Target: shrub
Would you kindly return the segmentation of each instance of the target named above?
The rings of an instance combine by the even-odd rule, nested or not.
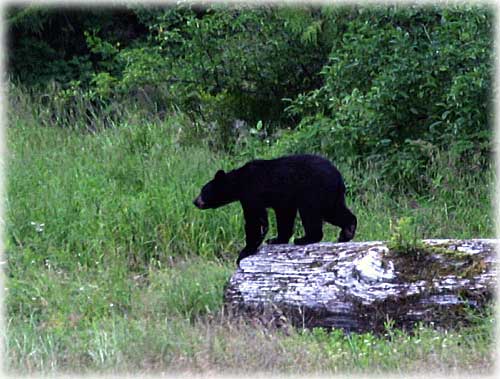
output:
[[[333,16],[342,32],[337,34],[328,62],[322,69],[324,84],[319,88],[297,97],[286,109],[289,113],[302,119],[294,135],[289,135],[287,143],[296,149],[319,151],[335,157],[337,161],[345,158],[367,160],[380,164],[385,177],[418,186],[419,177],[439,149],[451,149],[464,163],[477,164],[478,153],[483,163],[488,162],[490,149],[490,105],[492,78],[491,72],[492,56],[492,14],[489,9],[480,7],[389,7],[351,8],[350,17]]]

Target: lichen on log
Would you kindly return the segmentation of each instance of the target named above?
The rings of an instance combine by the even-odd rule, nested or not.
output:
[[[264,245],[256,254],[241,261],[240,266],[227,283],[224,294],[225,307],[231,314],[255,318],[265,322],[278,324],[283,321],[299,327],[341,328],[347,331],[382,331],[386,322],[391,319],[395,327],[406,329],[412,328],[417,322],[430,323],[442,327],[453,326],[466,321],[468,309],[483,309],[494,297],[497,273],[495,249],[498,239],[449,240],[423,240],[423,249],[408,253],[390,251],[384,242],[318,243],[304,246],[286,245]]]

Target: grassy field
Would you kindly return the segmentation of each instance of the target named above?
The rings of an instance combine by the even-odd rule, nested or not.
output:
[[[67,129],[43,127],[38,119],[11,113],[7,130],[8,164],[5,232],[8,263],[6,270],[6,366],[11,372],[53,374],[59,372],[183,372],[224,373],[269,371],[275,373],[420,373],[424,370],[443,374],[490,373],[493,366],[493,314],[472,315],[472,325],[452,331],[439,331],[422,325],[411,335],[388,327],[386,335],[329,333],[322,330],[267,330],[259,326],[228,319],[222,312],[222,288],[235,268],[235,260],[244,240],[242,213],[237,203],[214,211],[199,211],[191,203],[200,188],[219,168],[230,169],[242,164],[253,152],[235,155],[212,152],[203,142],[194,143],[185,137],[192,126],[183,118],[175,115],[161,122],[142,122],[135,118],[99,133],[88,133]],[[403,217],[410,217],[418,227],[419,236],[429,238],[448,238],[492,237],[494,233],[490,200],[494,182],[493,169],[481,172],[462,172],[444,154],[429,167],[428,178],[436,188],[425,196],[391,191],[370,167],[340,167],[348,183],[358,183],[347,201],[360,220],[356,241],[389,239],[392,225]],[[335,241],[338,231],[326,225],[324,241]],[[272,223],[270,235],[276,230]]]

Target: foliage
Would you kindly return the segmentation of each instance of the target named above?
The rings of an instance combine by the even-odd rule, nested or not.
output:
[[[135,15],[120,7],[96,8],[74,7],[51,7],[35,5],[10,5],[6,11],[6,17],[9,46],[8,65],[11,78],[29,85],[42,87],[52,80],[64,85],[73,80],[85,83],[89,81],[94,71],[94,66],[99,64],[91,53],[85,41],[85,32],[91,30],[99,30],[110,43],[124,42],[140,34],[141,27],[135,20]]]
[[[387,245],[389,249],[395,252],[406,254],[414,254],[423,249],[423,243],[419,237],[418,226],[415,222],[415,220],[410,217],[403,217],[398,219],[396,224],[390,229],[393,229],[392,233],[388,241]]]
[[[319,152],[347,165],[366,160],[378,167],[388,182],[422,191],[430,189],[421,174],[445,147],[462,162],[465,170],[486,165],[491,151],[492,31],[493,13],[488,7],[471,5],[451,6],[311,6],[289,7],[210,4],[202,7],[188,1],[166,7],[131,5],[126,8],[110,8],[99,12],[89,9],[68,10],[34,7],[12,7],[8,11],[9,30],[12,36],[10,71],[12,78],[30,86],[45,85],[50,79],[57,82],[59,105],[49,112],[74,114],[79,102],[87,102],[95,108],[95,114],[114,117],[110,104],[126,101],[145,113],[163,117],[172,110],[186,112],[195,127],[193,135],[209,139],[213,149],[238,152],[239,144],[260,120],[264,128],[254,136],[276,144],[279,152]],[[59,40],[60,29],[72,30],[76,38]]]
[[[321,36],[322,13],[307,6],[295,9],[267,7],[262,8],[213,5],[202,8],[185,3],[174,6],[160,7],[130,6],[127,11],[113,9],[104,11],[97,16],[95,11],[77,10],[66,15],[62,11],[13,8],[8,14],[15,52],[22,52],[22,43],[43,44],[55,53],[41,56],[27,54],[28,60],[14,54],[10,62],[11,74],[15,79],[31,85],[44,85],[50,79],[62,84],[64,88],[70,80],[77,81],[89,100],[107,101],[111,99],[140,97],[152,112],[165,111],[174,108],[187,112],[207,125],[205,134],[217,133],[216,143],[218,147],[226,147],[235,140],[233,121],[241,119],[251,123],[260,119],[281,120],[284,105],[281,99],[312,88],[319,83],[316,74],[326,60],[330,42]],[[52,27],[51,20],[61,20],[64,15],[70,28],[78,30],[80,51],[74,52],[67,42],[58,47],[55,40],[56,27]],[[85,67],[85,74],[72,74],[56,66],[83,59],[91,65]],[[116,29],[107,27],[125,12],[131,39],[124,39],[118,28],[124,21],[119,22]],[[36,66],[41,60],[50,62],[51,73],[36,78],[29,73],[37,73]],[[41,12],[45,17],[34,32],[28,24],[34,12]]]
[[[492,14],[487,9],[474,7],[375,7],[353,9],[351,18],[335,17],[336,26],[343,31],[335,40],[328,62],[320,72],[325,81],[321,87],[296,97],[287,109],[289,113],[302,118],[297,131],[286,138],[287,148],[322,152],[340,160],[367,160],[380,164],[384,177],[389,177],[391,182],[403,182],[417,188],[422,187],[421,175],[438,150],[446,147],[469,168],[473,164],[481,164],[489,159],[490,144],[492,45]]]

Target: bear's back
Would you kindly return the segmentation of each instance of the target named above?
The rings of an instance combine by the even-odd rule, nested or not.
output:
[[[262,159],[251,161],[246,164],[238,170],[241,174],[249,189],[259,192],[265,191],[268,192],[292,193],[308,191],[315,192],[315,189],[327,187],[329,191],[334,191],[340,186],[344,186],[340,173],[330,161],[320,156],[308,154],[298,154],[267,160]]]

